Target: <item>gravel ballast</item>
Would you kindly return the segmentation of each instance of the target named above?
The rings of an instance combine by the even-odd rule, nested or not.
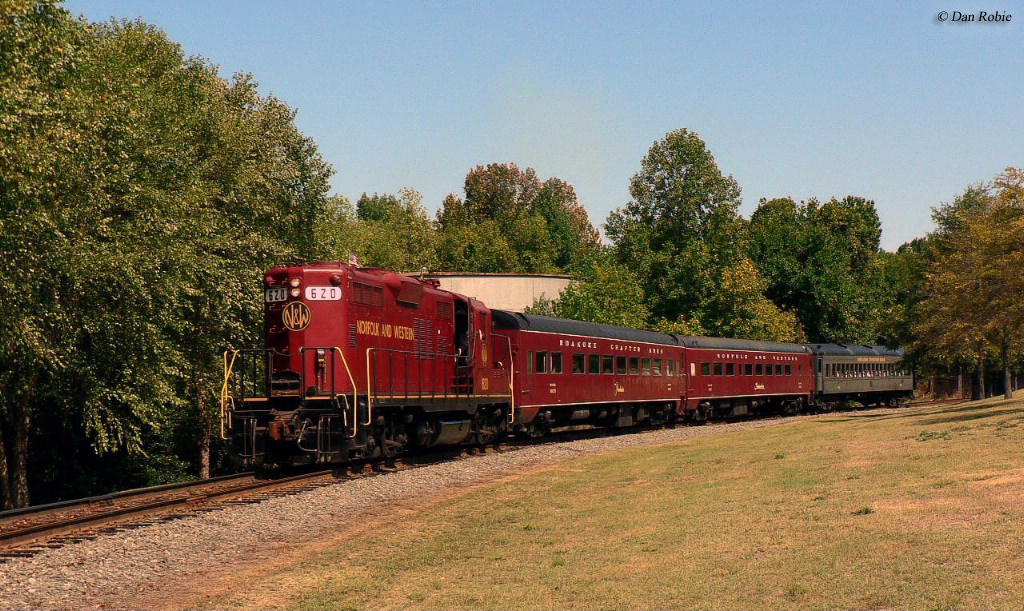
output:
[[[632,434],[529,446],[513,451],[486,454],[404,470],[377,477],[350,480],[285,497],[274,498],[256,504],[236,505],[160,524],[145,526],[76,543],[0,564],[0,609],[106,608],[122,605],[131,592],[161,587],[161,583],[194,575],[208,575],[268,545],[312,540],[321,534],[351,523],[355,514],[377,511],[385,504],[405,499],[437,496],[452,487],[466,486],[578,457],[640,446],[656,445],[788,423],[819,416],[810,415],[793,418],[749,421],[717,425],[656,430]]]

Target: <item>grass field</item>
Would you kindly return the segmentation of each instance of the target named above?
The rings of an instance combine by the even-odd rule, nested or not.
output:
[[[376,530],[247,583],[241,589],[209,603],[218,608],[527,608],[531,609],[820,608],[892,609],[1024,608],[1024,401],[846,413],[677,444],[582,458],[522,478],[496,483],[381,524]]]

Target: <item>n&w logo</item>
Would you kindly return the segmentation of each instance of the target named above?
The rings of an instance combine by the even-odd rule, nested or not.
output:
[[[292,302],[285,307],[282,313],[282,321],[286,328],[292,331],[301,331],[307,327],[311,319],[311,312],[304,302]]]

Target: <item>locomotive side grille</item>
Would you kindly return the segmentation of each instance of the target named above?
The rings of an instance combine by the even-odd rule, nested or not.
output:
[[[348,329],[348,340],[349,346],[354,347],[356,346],[357,336],[357,328],[355,323],[350,323]]]
[[[453,313],[453,306],[451,302],[439,302],[437,312],[437,318],[444,320],[451,320]]]
[[[383,308],[383,291],[382,287],[375,286],[354,282],[353,285],[353,298],[354,302],[364,305],[379,308]]]
[[[414,321],[414,352],[421,354],[424,352],[423,347],[423,334],[424,330],[423,319],[417,318]]]
[[[417,354],[424,355],[430,351],[430,337],[433,326],[431,321],[417,317],[414,321],[414,329],[415,333],[414,344],[414,350]]]

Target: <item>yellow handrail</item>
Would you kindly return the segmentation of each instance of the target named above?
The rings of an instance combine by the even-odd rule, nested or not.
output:
[[[230,418],[230,414],[227,409],[228,402],[231,398],[229,386],[229,382],[235,361],[239,352],[238,350],[224,352],[224,364],[225,370],[224,380],[221,391],[221,439],[228,439],[225,430],[225,418]],[[232,354],[230,365],[228,361],[228,353]]]
[[[372,421],[372,395],[373,389],[372,384],[370,362],[370,354],[375,348],[368,348],[366,351],[367,391],[367,421],[363,424],[366,426],[370,426]],[[357,419],[358,421],[358,413],[356,413]]]
[[[512,352],[511,339],[509,336],[498,335],[498,337],[504,337],[508,345],[509,365],[510,403],[509,408],[508,422],[510,426],[514,424],[515,404],[514,376],[515,368],[514,356]]]
[[[334,345],[333,349],[337,351],[341,358],[353,389],[352,393],[353,397],[352,404],[354,418],[353,419],[353,430],[352,437],[356,436],[359,424],[357,404],[357,386],[344,354],[340,347]]]

